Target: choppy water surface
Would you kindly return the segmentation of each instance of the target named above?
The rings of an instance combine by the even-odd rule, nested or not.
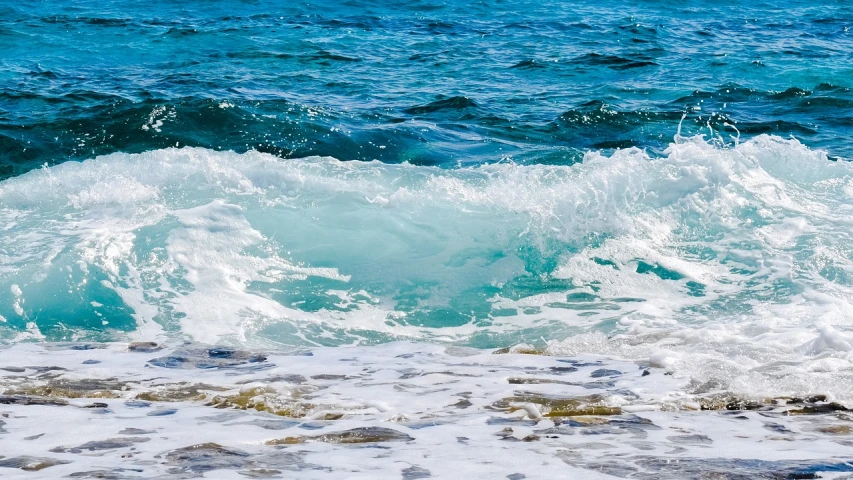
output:
[[[853,56],[853,10],[844,2],[781,2],[773,3],[644,1],[640,2],[421,1],[401,2],[236,2],[154,2],[25,1],[0,6],[0,174],[14,175],[38,166],[120,151],[133,152],[182,145],[241,151],[255,149],[286,157],[325,155],[337,158],[438,165],[493,163],[507,156],[520,163],[570,164],[580,160],[585,150],[637,146],[658,153],[670,142],[683,113],[687,113],[684,132],[720,135],[729,143],[739,130],[743,138],[763,133],[795,137],[843,158],[853,155],[849,142],[843,141],[853,123]]]
[[[22,2],[0,6],[0,418],[0,441],[16,445],[1,452],[0,473],[42,471],[79,477],[141,478],[321,476],[425,478],[470,469],[474,477],[552,478],[560,472],[636,478],[844,478],[853,399],[853,9],[843,2],[730,3],[670,2],[354,2]],[[53,421],[108,426],[74,438],[49,428]],[[367,445],[384,459],[356,460]],[[514,464],[494,460],[503,450],[518,457]],[[448,461],[412,461],[437,451]]]

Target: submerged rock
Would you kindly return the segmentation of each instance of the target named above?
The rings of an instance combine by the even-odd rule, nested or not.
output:
[[[816,431],[827,434],[836,435],[850,435],[853,431],[853,427],[846,425],[831,425],[817,428]]]
[[[176,384],[164,385],[158,389],[140,393],[135,396],[136,400],[155,402],[204,401],[208,396],[209,392],[226,390],[224,388],[206,384],[199,384],[177,383]]]
[[[805,404],[798,408],[789,409],[785,412],[789,415],[817,415],[838,412],[851,411],[846,406],[837,403],[832,402],[828,403],[813,403]]]
[[[605,405],[603,396],[593,395],[582,397],[557,397],[538,394],[523,393],[515,396],[503,398],[492,404],[493,409],[506,411],[510,413],[523,409],[530,411],[529,404],[535,405],[543,417],[585,416],[618,415],[622,413],[621,408]]]
[[[319,374],[317,375],[313,375],[311,378],[315,380],[327,380],[338,381],[356,379],[361,377],[353,376],[342,375],[324,374]]]
[[[553,384],[564,385],[577,386],[581,384],[574,382],[570,382],[558,380],[548,379],[529,377],[512,377],[507,380],[509,384],[517,385],[532,384]]]
[[[430,471],[418,466],[412,466],[402,470],[402,476],[403,480],[414,480],[433,477]]]
[[[71,478],[89,478],[103,480],[120,480],[137,479],[141,477],[135,475],[126,475],[122,473],[126,471],[136,474],[140,473],[144,470],[138,469],[127,469],[119,468],[114,470],[97,470],[71,473],[68,477]]]
[[[205,405],[217,408],[233,408],[243,410],[253,410],[266,412],[281,416],[297,418],[305,417],[317,407],[312,404],[299,401],[295,398],[281,396],[273,389],[266,387],[252,387],[233,395],[217,396]]]
[[[93,379],[71,380],[59,378],[51,378],[39,384],[22,385],[6,390],[7,394],[17,395],[47,397],[72,398],[119,398],[122,391],[129,389],[128,384],[114,378],[106,379]]]
[[[381,427],[363,427],[344,431],[314,436],[295,436],[272,440],[266,442],[267,445],[289,445],[320,442],[335,444],[353,444],[387,442],[397,442],[414,441],[413,437],[393,429]]]
[[[66,406],[69,404],[66,400],[25,395],[5,395],[0,397],[0,404],[11,405],[38,405],[61,406]]]
[[[259,365],[267,360],[266,355],[224,348],[210,348],[208,349],[189,349],[174,352],[170,355],[153,359],[147,362],[151,365],[163,368],[184,369],[203,369],[248,367],[253,368],[258,367],[267,368],[273,365]]]
[[[216,443],[202,443],[170,451],[165,455],[166,463],[177,467],[182,470],[200,473],[220,469],[237,469],[246,468],[251,466],[248,453],[238,450],[225,447]]]
[[[846,462],[825,462],[802,460],[792,460],[762,461],[753,459],[731,458],[700,458],[682,457],[675,461],[670,458],[639,456],[633,459],[634,463],[650,474],[642,478],[680,478],[749,480],[762,479],[772,480],[787,479],[810,479],[823,478],[815,472],[828,472],[841,473],[853,471],[853,465]],[[588,468],[592,465],[583,465]]]
[[[65,350],[80,351],[84,351],[102,349],[106,349],[106,344],[98,343],[87,343],[65,342],[57,342],[45,347],[47,349],[53,351],[61,351]]]
[[[498,349],[493,351],[492,354],[514,354],[537,355],[545,355],[545,350],[537,349],[528,345],[522,344],[511,347],[507,347]]]
[[[757,410],[766,405],[763,403],[726,394],[721,394],[708,397],[704,397],[699,400],[700,410]]]
[[[39,471],[53,466],[72,463],[71,462],[63,460],[42,457],[22,456],[5,459],[0,459],[0,467],[9,468],[17,468],[26,471]]]
[[[666,438],[672,442],[677,444],[698,445],[707,445],[713,443],[711,438],[707,436],[699,434],[693,434],[689,435],[670,436]]]
[[[238,471],[239,474],[244,476],[248,478],[257,479],[275,478],[279,478],[283,471],[272,469],[257,468],[253,469],[244,471]]]
[[[96,441],[91,441],[83,444],[77,447],[55,447],[49,451],[56,453],[79,453],[84,450],[88,451],[109,450],[122,448],[126,448],[138,443],[144,443],[151,440],[147,437],[123,437],[119,438],[111,438],[106,440]]]
[[[290,428],[300,424],[300,421],[296,420],[288,420],[269,418],[259,418],[244,423],[246,424],[253,425],[268,430],[282,430]]]
[[[143,435],[156,433],[156,430],[148,430],[130,427],[128,427],[118,432],[118,434],[125,435]]]
[[[802,398],[783,397],[779,398],[745,398],[741,396],[728,393],[719,393],[699,398],[698,402],[700,410],[727,410],[731,411],[756,410],[781,413],[788,415],[819,415],[850,411],[846,406],[835,402],[828,402],[825,395],[814,395]]]
[[[594,371],[590,374],[590,377],[595,378],[609,377],[622,375],[622,372],[617,370],[607,369],[598,369]]]
[[[161,349],[156,342],[131,342],[128,346],[128,350],[134,352],[153,352]]]
[[[159,408],[148,412],[145,416],[168,416],[177,413],[178,409],[166,408]]]
[[[285,382],[283,383],[302,384],[307,383],[307,380],[304,376],[296,374],[288,374],[284,375],[279,375],[271,377],[264,378],[259,380],[257,379],[253,379],[236,382],[234,383],[238,385],[243,385],[254,382],[272,383]]]

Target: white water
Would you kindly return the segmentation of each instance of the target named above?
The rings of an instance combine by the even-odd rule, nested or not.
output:
[[[664,158],[651,158],[637,149],[619,151],[609,158],[593,152],[573,167],[497,165],[452,170],[315,158],[288,161],[258,153],[237,154],[199,149],[168,149],[135,155],[119,154],[35,171],[0,183],[0,318],[7,339],[121,337],[124,332],[141,339],[178,334],[208,343],[335,345],[396,339],[454,341],[483,346],[549,341],[548,350],[555,354],[595,353],[642,361],[670,370],[678,380],[756,396],[825,393],[842,402],[853,403],[853,334],[853,164],[832,161],[793,140],[762,136],[733,148],[717,148],[697,138],[671,147]]]

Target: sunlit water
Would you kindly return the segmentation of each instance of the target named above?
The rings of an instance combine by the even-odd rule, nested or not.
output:
[[[43,467],[82,474],[77,451],[110,451],[109,472],[135,478],[156,474],[263,475],[262,470],[367,474],[370,466],[342,458],[330,463],[296,455],[290,465],[263,460],[266,439],[241,429],[232,452],[200,450],[224,462],[211,470],[186,464],[187,444],[217,441],[219,425],[244,419],[246,405],[285,405],[251,414],[253,423],[282,414],[293,429],[396,428],[405,446],[377,469],[417,479],[465,464],[476,475],[537,475],[536,469],[476,463],[530,434],[549,445],[520,452],[520,465],[548,464],[541,476],[570,467],[616,476],[683,478],[737,472],[750,478],[847,471],[839,459],[853,394],[853,145],[848,137],[853,126],[853,9],[833,3],[735,4],[598,2],[594,6],[549,2],[355,2],[281,5],[276,2],[71,2],[24,2],[0,7],[0,287],[0,340],[4,344],[0,402],[24,417],[88,406],[44,404],[45,399],[104,398],[107,405],[80,412],[78,422],[139,414],[139,431],[170,402],[199,436],[150,448],[149,439],[77,449],[67,437],[38,437],[0,465],[28,472],[27,455],[59,462]],[[634,435],[628,451],[571,440],[566,418],[582,414],[599,418],[595,435]],[[719,448],[749,430],[749,441],[790,440],[802,455],[794,461],[769,447],[739,462]],[[764,409],[747,417],[765,433],[716,421],[704,409]],[[411,462],[426,444],[443,446],[456,463]],[[40,427],[2,419],[0,436],[31,438]],[[463,459],[446,446],[468,428],[474,447]],[[445,429],[435,436],[413,435],[429,417]],[[296,444],[337,444],[338,437],[297,437]],[[186,396],[158,397],[151,391],[176,389],[195,384]],[[527,428],[525,435],[494,435],[498,424]],[[212,406],[243,412],[209,422]],[[131,341],[157,342],[160,346],[127,353]],[[118,454],[146,443],[144,460]],[[793,422],[787,412],[826,414]],[[397,385],[378,402],[378,385]],[[490,350],[516,346],[508,355],[490,356]],[[614,469],[601,469],[637,449]]]

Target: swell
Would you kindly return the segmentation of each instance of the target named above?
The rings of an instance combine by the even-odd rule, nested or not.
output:
[[[184,145],[243,152],[254,149],[289,158],[323,154],[342,159],[449,166],[479,164],[507,158],[519,163],[568,165],[579,161],[587,150],[641,147],[660,157],[686,114],[682,134],[721,135],[728,144],[741,132],[743,141],[763,133],[795,138],[839,157],[853,157],[846,137],[853,120],[848,69],[851,53],[850,8],[795,1],[780,10],[763,5],[733,10],[723,5],[699,9],[660,1],[632,10],[609,0],[595,4],[522,1],[498,5],[464,2],[452,5],[317,1],[310,8],[265,0],[190,12],[182,2],[115,6],[49,1],[3,5],[0,32],[5,49],[0,80],[0,176],[6,178],[41,166],[121,151],[133,153]],[[224,112],[217,105],[234,105]]]

